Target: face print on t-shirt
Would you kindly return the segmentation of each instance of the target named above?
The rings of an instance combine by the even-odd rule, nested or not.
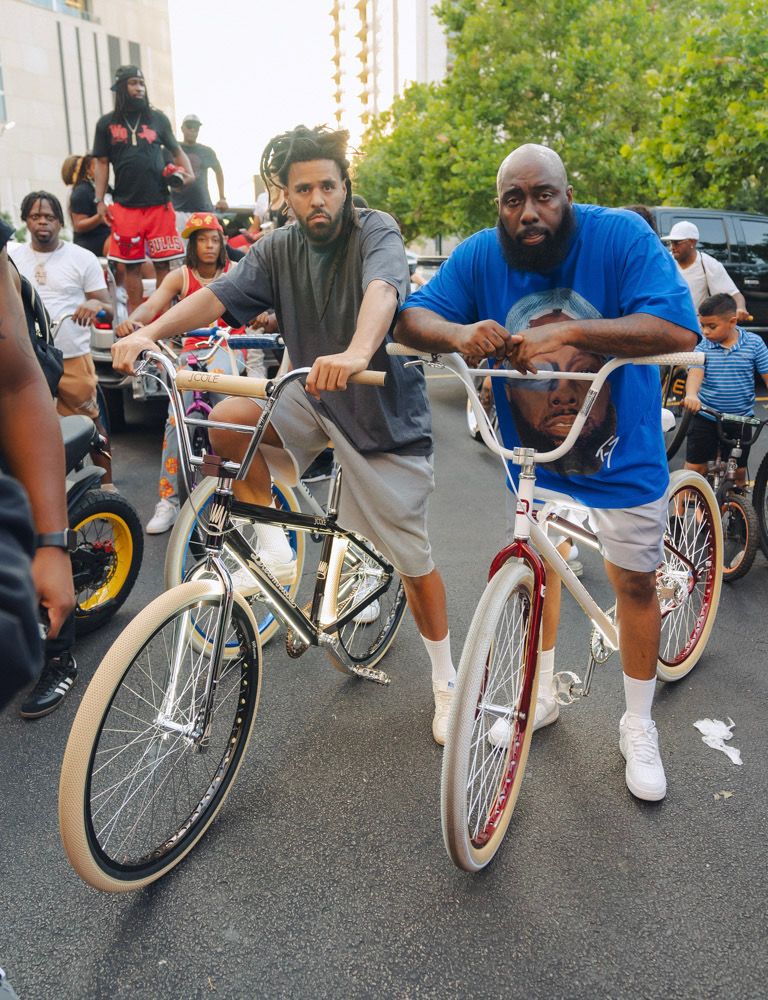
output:
[[[553,371],[553,378],[546,380],[506,380],[504,384],[508,410],[521,444],[548,452],[562,444],[583,404],[590,386],[588,381],[556,377],[557,372],[597,372],[606,361],[602,355],[566,346],[556,351],[543,353],[533,358],[539,372]],[[609,383],[605,383],[573,448],[559,460],[548,464],[547,468],[560,474],[590,476],[598,472],[615,447],[617,420]],[[505,325],[511,334],[542,325],[576,319],[599,319],[601,315],[587,300],[571,289],[559,288],[533,293],[519,300],[508,313]]]

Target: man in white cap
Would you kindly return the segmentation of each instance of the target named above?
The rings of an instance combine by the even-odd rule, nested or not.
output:
[[[696,308],[708,297],[717,293],[725,293],[731,295],[737,303],[737,322],[747,322],[752,318],[747,310],[744,298],[722,264],[711,256],[696,249],[699,233],[697,226],[689,221],[680,221],[674,224],[668,235],[661,237],[663,241],[669,244],[679,270],[689,287]]]

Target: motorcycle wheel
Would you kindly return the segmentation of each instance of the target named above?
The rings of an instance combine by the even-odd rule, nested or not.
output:
[[[97,489],[92,489],[85,492],[69,510],[69,526],[77,533],[77,549],[71,555],[76,601],[75,613],[76,635],[82,636],[101,626],[114,615],[128,597],[135,583],[142,562],[144,541],[142,527],[136,510],[128,500],[119,494]]]

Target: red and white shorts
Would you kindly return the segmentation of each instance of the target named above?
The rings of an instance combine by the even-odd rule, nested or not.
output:
[[[117,204],[111,206],[113,218],[112,233],[108,256],[112,260],[128,263],[140,263],[146,261],[148,256],[153,260],[169,260],[183,257],[185,252],[176,228],[175,213],[170,202],[164,205],[133,208]]]

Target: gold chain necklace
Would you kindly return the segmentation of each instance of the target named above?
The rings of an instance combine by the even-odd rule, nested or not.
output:
[[[30,243],[30,250],[37,262],[33,272],[34,280],[36,284],[42,286],[47,283],[47,275],[44,264],[38,256],[37,252],[33,250]],[[49,254],[44,254],[44,257],[49,257],[58,251],[63,244],[60,240],[59,243],[54,251]]]
[[[124,114],[124,120],[128,128],[131,133],[131,146],[137,146],[137,141],[136,134],[139,126],[141,122],[141,113],[138,117],[135,126],[132,127],[129,122],[126,115]]]
[[[194,276],[200,285],[204,287],[216,280],[222,272],[218,266],[216,272],[212,278],[205,278],[201,276],[196,268],[191,269]]]

